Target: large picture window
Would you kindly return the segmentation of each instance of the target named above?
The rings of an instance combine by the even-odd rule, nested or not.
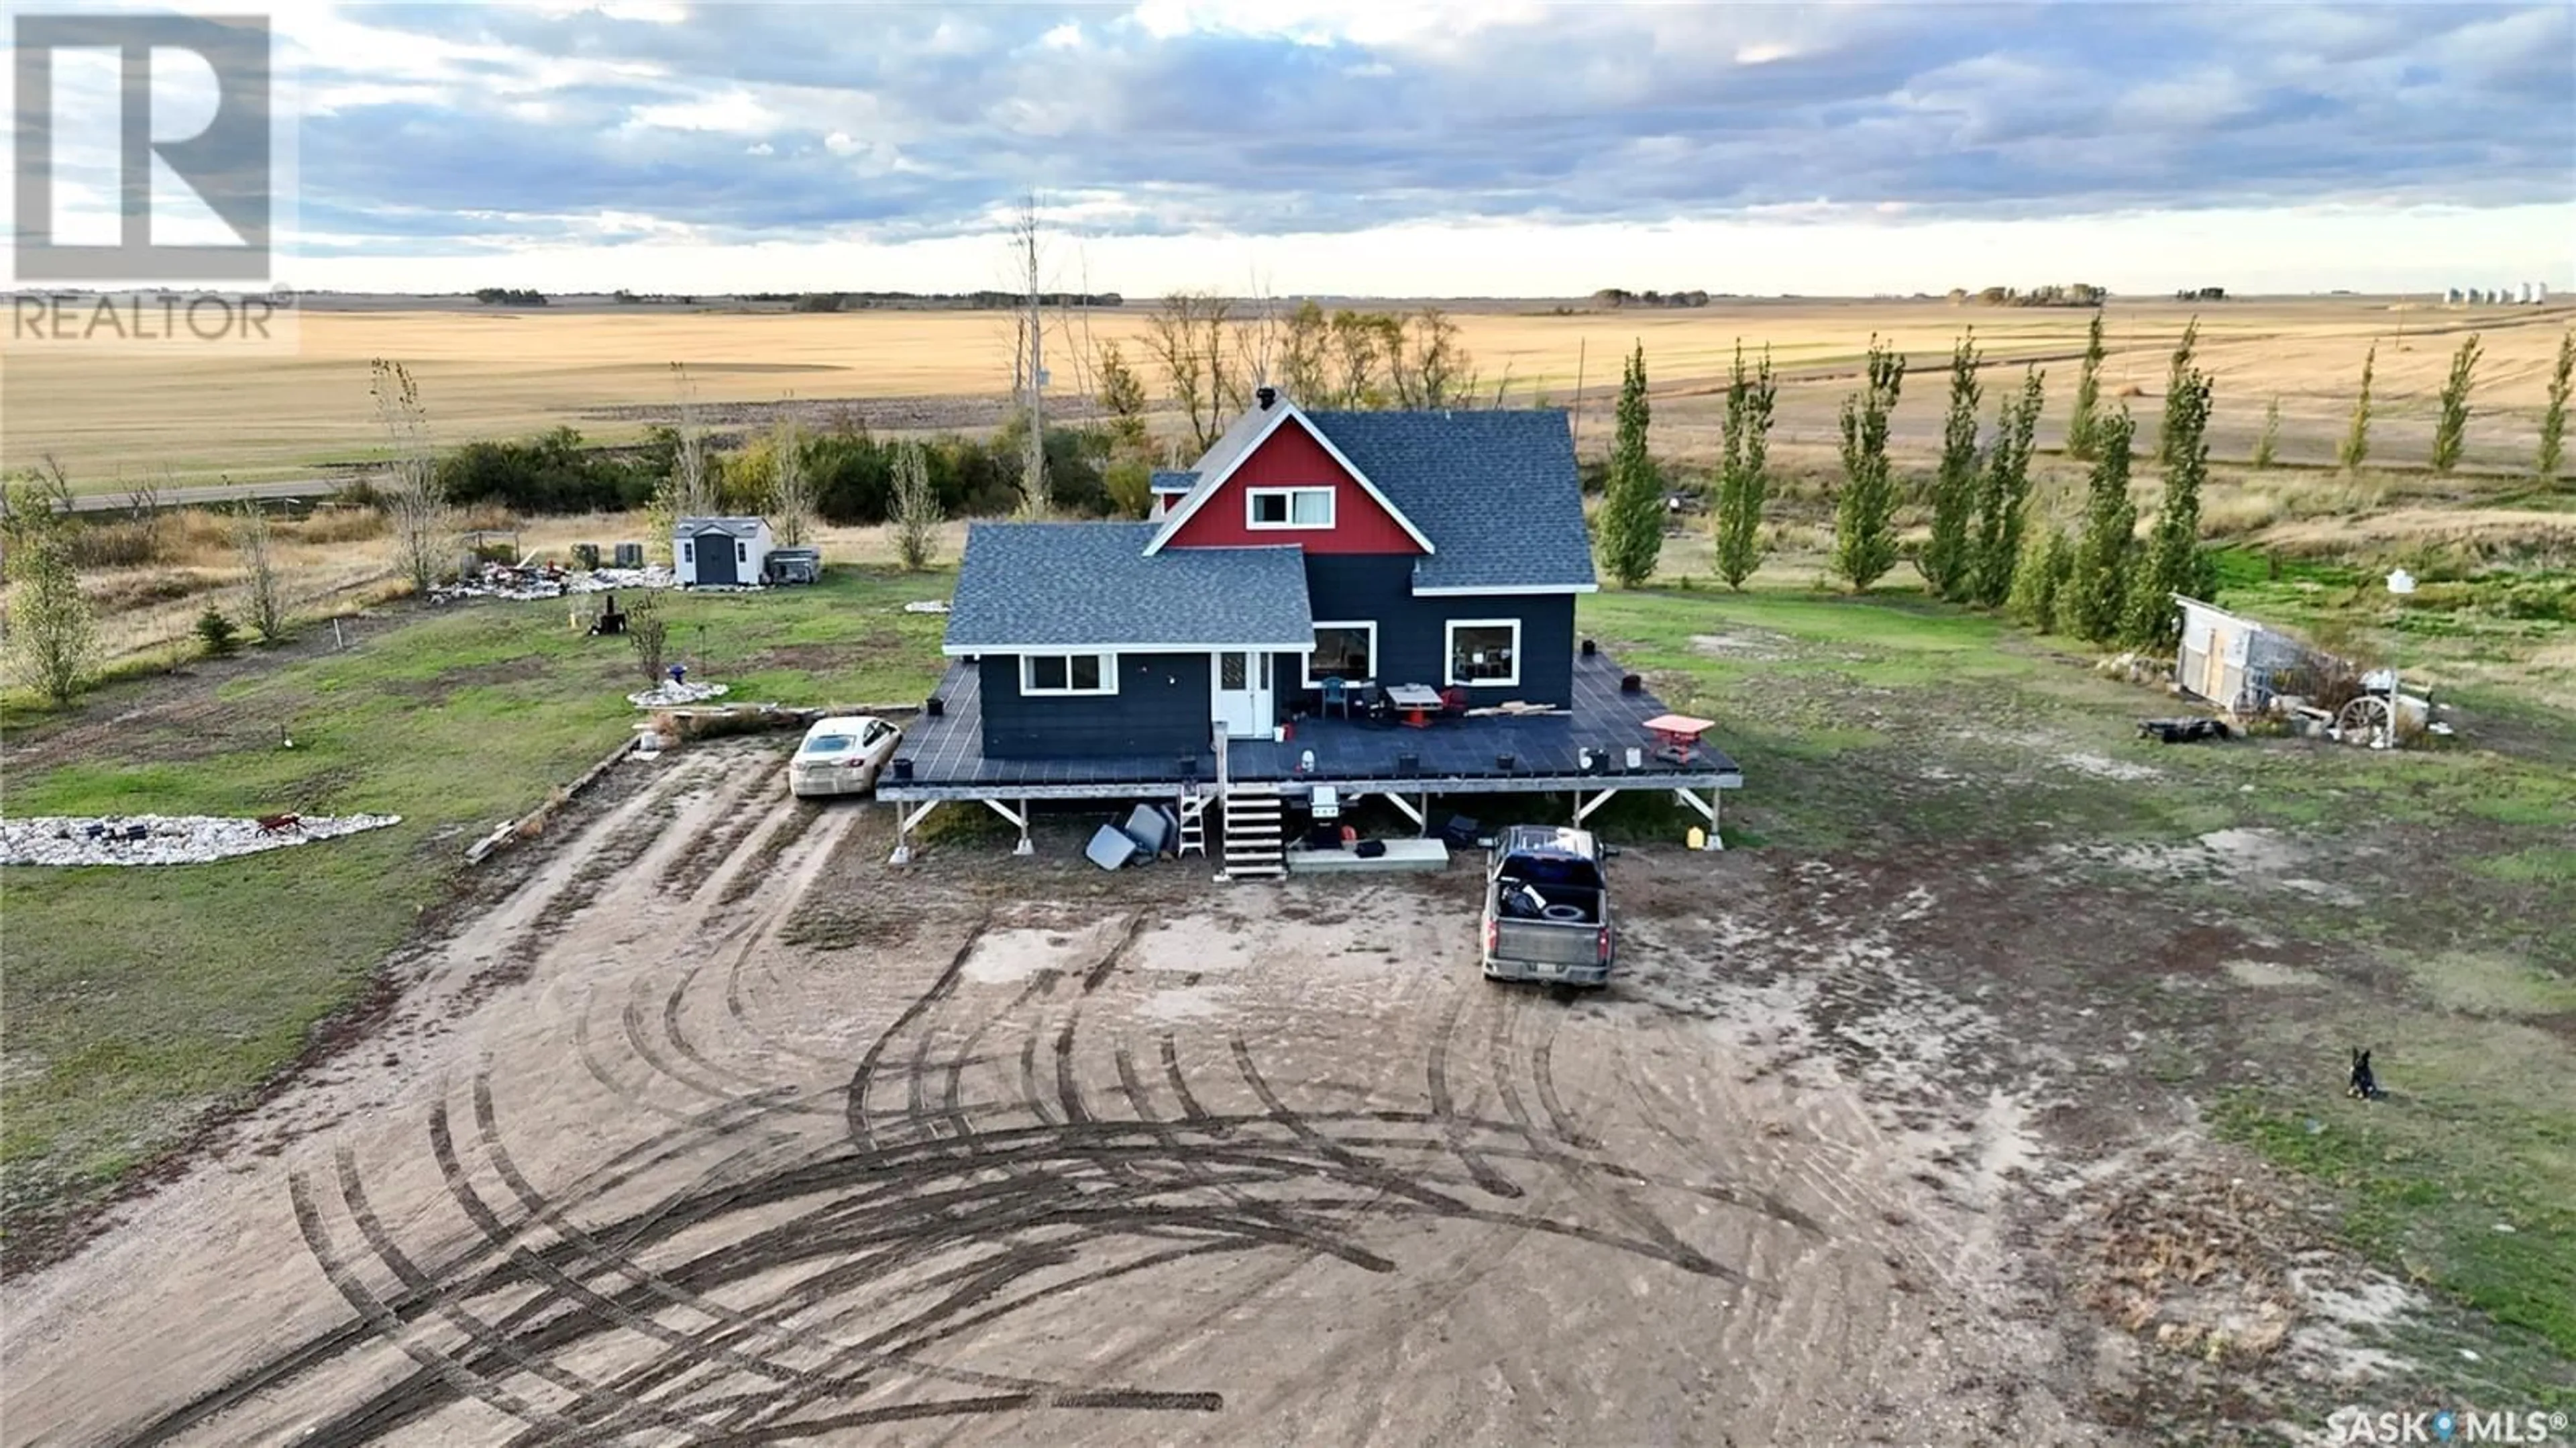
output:
[[[1319,622],[1315,625],[1314,646],[1307,659],[1307,684],[1312,687],[1327,678],[1340,678],[1349,682],[1373,680],[1376,676],[1375,652],[1376,624],[1368,621]]]
[[[1031,654],[1021,656],[1021,692],[1025,695],[1096,695],[1117,693],[1116,655],[1095,653]]]
[[[1454,620],[1447,625],[1447,651],[1450,661],[1448,683],[1472,686],[1515,686],[1520,682],[1519,657],[1521,625],[1518,619]]]
[[[1295,488],[1256,488],[1247,490],[1247,526],[1256,529],[1320,529],[1333,527],[1335,492],[1330,487],[1299,487]]]

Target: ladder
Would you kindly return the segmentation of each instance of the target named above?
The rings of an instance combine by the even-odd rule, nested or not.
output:
[[[1285,876],[1282,801],[1277,784],[1227,783],[1224,794],[1224,870],[1226,878]]]
[[[1206,855],[1206,830],[1205,817],[1210,795],[1197,789],[1185,789],[1178,797],[1176,816],[1179,821],[1179,840],[1175,853],[1176,858],[1184,858],[1192,854]]]

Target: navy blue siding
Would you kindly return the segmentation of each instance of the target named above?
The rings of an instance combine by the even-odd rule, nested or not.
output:
[[[1119,657],[1119,692],[1113,695],[1022,696],[1017,655],[986,655],[979,661],[985,756],[997,759],[1085,758],[1171,754],[1206,750],[1211,718],[1209,659],[1206,654],[1126,654]]]
[[[1310,605],[1317,621],[1375,620],[1380,684],[1424,683],[1439,688],[1446,681],[1445,628],[1449,620],[1517,618],[1522,621],[1520,683],[1515,687],[1470,688],[1471,697],[1483,704],[1508,699],[1571,706],[1575,601],[1572,595],[1502,595],[1418,597],[1411,592],[1412,560],[1407,556],[1309,555],[1306,560]],[[1293,661],[1286,679],[1297,680]]]

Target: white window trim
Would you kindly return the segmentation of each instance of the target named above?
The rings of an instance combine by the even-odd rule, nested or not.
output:
[[[1481,619],[1454,619],[1447,621],[1444,627],[1443,671],[1448,685],[1462,687],[1518,687],[1521,679],[1523,620],[1516,618],[1485,618]],[[1511,632],[1512,669],[1508,677],[1476,679],[1454,678],[1457,650],[1455,635],[1461,628],[1508,628]]]
[[[1367,671],[1355,677],[1345,676],[1346,683],[1372,682],[1377,677],[1378,644],[1378,623],[1374,620],[1317,620],[1313,626],[1319,631],[1327,628],[1362,629],[1367,633]],[[1302,652],[1304,682],[1307,688],[1319,687],[1321,681],[1314,673],[1312,647]]]
[[[1256,487],[1245,489],[1246,528],[1255,531],[1326,531],[1336,527],[1338,506],[1338,489],[1328,485],[1298,485],[1294,486]],[[1295,509],[1294,498],[1299,493],[1321,493],[1326,499],[1325,520],[1320,523],[1300,523],[1293,521]],[[1288,498],[1287,511],[1292,521],[1267,523],[1256,520],[1257,499],[1271,494]]]
[[[1115,695],[1119,692],[1118,667],[1119,657],[1116,653],[1093,650],[1051,650],[1018,655],[1020,692],[1024,697],[1091,697]],[[1056,688],[1036,686],[1030,661],[1041,656],[1067,659],[1067,687]],[[1101,662],[1101,686],[1096,688],[1072,687],[1069,659],[1080,656],[1097,657]]]

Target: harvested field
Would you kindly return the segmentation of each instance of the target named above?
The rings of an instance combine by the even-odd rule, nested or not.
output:
[[[136,354],[117,349],[12,354],[0,470],[59,455],[82,490],[118,492],[144,479],[181,485],[311,476],[376,454],[381,444],[367,392],[369,358],[404,358],[418,379],[443,445],[573,426],[597,440],[629,440],[675,404],[668,363],[686,362],[700,400],[717,426],[752,426],[785,399],[822,423],[840,417],[882,432],[977,430],[998,424],[1010,383],[1013,325],[1005,313],[891,310],[812,315],[738,309],[334,310],[317,300],[303,317],[297,355],[216,360]],[[1716,429],[1718,389],[1735,345],[1770,346],[1783,374],[1781,441],[1830,442],[1835,404],[1874,332],[1916,355],[1918,377],[1896,419],[1907,442],[1937,443],[1941,412],[1933,375],[1961,328],[1974,326],[1991,362],[2041,361],[2051,369],[2048,438],[2064,416],[2089,311],[1955,306],[1943,300],[1714,300],[1705,309],[1551,310],[1551,303],[1460,303],[1461,336],[1488,391],[1508,381],[1511,398],[1570,403],[1579,376],[1599,412],[1590,451],[1606,446],[1620,354],[1641,340],[1658,395],[1659,450],[1697,456]],[[2471,329],[2486,339],[2477,403],[2492,418],[2471,432],[2470,461],[2528,459],[2527,437],[2567,307],[2451,309],[2387,297],[2254,298],[2199,306],[2116,298],[2109,307],[2105,393],[2151,409],[2162,392],[2166,353],[2190,316],[2201,316],[2203,361],[2218,376],[2217,448],[2239,456],[2271,394],[2283,398],[2285,458],[2330,457],[2366,347],[2382,338],[2377,385],[2386,422],[2382,458],[2417,461],[2450,348]],[[1147,306],[1138,302],[1073,324],[1141,364]],[[1083,383],[1070,359],[1057,376],[1058,407],[1082,408]],[[157,399],[144,413],[126,404],[140,394]],[[1071,335],[1056,344],[1068,360],[1080,343]]]

